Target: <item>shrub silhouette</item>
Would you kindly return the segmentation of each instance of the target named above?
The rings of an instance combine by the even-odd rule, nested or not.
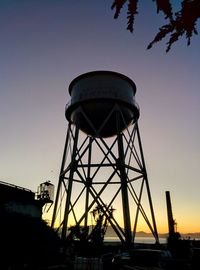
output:
[[[0,250],[2,259],[1,262],[1,269],[8,269],[8,267],[13,267],[10,269],[34,269],[39,266],[45,266],[50,265],[56,263],[59,259],[59,248],[60,240],[55,232],[41,219],[14,213],[10,214],[6,213],[2,213],[1,217],[0,228]]]

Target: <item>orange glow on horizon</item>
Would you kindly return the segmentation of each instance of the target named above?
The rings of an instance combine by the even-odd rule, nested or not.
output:
[[[199,233],[200,229],[199,228],[199,223],[195,224],[191,224],[187,221],[184,222],[185,223],[179,224],[178,224],[177,228],[177,232],[179,232],[181,234],[195,233]],[[168,232],[168,227],[167,220],[162,222],[157,222],[157,228],[158,234],[167,234]],[[137,228],[137,232],[138,232],[142,231],[146,233],[150,233],[150,231],[146,224],[143,223],[145,222],[139,222]],[[49,224],[47,225],[51,226],[51,214],[47,213],[46,213],[44,214],[43,215],[43,220],[44,220]],[[69,221],[69,227],[74,225],[75,224],[73,220],[71,218]],[[93,224],[89,219],[88,224],[88,226],[90,226],[94,225],[94,221]],[[57,228],[58,226],[58,222],[56,222],[54,227]],[[122,221],[120,222],[119,222],[121,227],[123,227]],[[183,222],[183,220],[181,221]]]

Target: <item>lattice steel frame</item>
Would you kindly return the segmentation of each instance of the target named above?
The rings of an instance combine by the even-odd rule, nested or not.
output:
[[[159,242],[151,196],[142,147],[141,139],[137,121],[133,121],[124,131],[120,131],[120,124],[125,122],[123,115],[118,104],[116,104],[100,128],[96,130],[93,124],[85,113],[82,107],[79,108],[77,113],[84,117],[94,132],[96,136],[90,136],[80,132],[78,120],[75,125],[69,122],[68,126],[57,191],[52,219],[52,227],[58,227],[61,232],[62,239],[66,239],[68,234],[69,222],[69,217],[73,218],[75,225],[79,225],[88,226],[89,215],[95,205],[102,207],[104,213],[110,224],[121,242],[128,245],[134,243],[136,232],[139,214],[143,217],[157,244]],[[115,114],[116,123],[112,123],[117,126],[117,135],[108,139],[100,137],[101,130],[113,114]],[[121,197],[121,201],[123,216],[123,224],[121,227],[118,221],[109,211],[110,207],[114,205],[115,199]],[[148,203],[149,218],[144,208],[142,201],[143,194],[146,194],[146,199]],[[105,190],[113,190],[107,203],[103,197]],[[82,211],[77,206],[81,199],[84,204]],[[111,172],[108,177],[104,172],[104,168]],[[134,186],[136,181],[140,188],[136,190]],[[101,153],[102,158],[96,159],[98,153]],[[76,185],[79,185],[80,191],[77,193]],[[134,214],[132,209],[134,204]],[[74,196],[75,190],[77,194]],[[60,217],[59,221],[56,220]]]

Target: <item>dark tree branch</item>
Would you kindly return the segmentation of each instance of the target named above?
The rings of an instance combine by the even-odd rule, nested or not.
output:
[[[191,39],[194,34],[198,34],[196,27],[197,21],[200,17],[200,0],[182,0],[181,7],[180,11],[174,13],[170,0],[151,0],[156,2],[157,9],[157,13],[161,11],[165,14],[165,19],[168,20],[168,23],[160,27],[158,32],[153,40],[149,44],[146,49],[150,49],[155,43],[159,42],[163,39],[168,35],[170,35],[169,41],[167,42],[167,46],[166,53],[170,50],[172,45],[181,37],[185,34],[186,39],[187,41],[187,45],[190,45]],[[128,3],[127,8],[127,29],[132,33],[134,29],[135,15],[138,14],[137,8],[139,0],[114,0],[112,7],[115,11],[114,18],[118,18],[122,9],[126,3]]]

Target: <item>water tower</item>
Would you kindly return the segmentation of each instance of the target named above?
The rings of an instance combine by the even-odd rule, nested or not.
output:
[[[60,229],[63,240],[70,235],[70,226],[74,225],[86,227],[91,224],[91,213],[95,207],[99,207],[121,242],[127,245],[134,242],[139,217],[143,220],[150,230],[158,243],[158,237],[152,202],[138,125],[139,112],[139,108],[135,100],[136,87],[133,81],[129,78],[119,73],[108,71],[95,71],[83,74],[74,79],[69,86],[69,91],[71,98],[70,102],[67,104],[65,114],[68,121],[68,126],[66,134],[66,139],[60,173],[52,220],[52,226]],[[111,208],[116,210],[113,215]]]

